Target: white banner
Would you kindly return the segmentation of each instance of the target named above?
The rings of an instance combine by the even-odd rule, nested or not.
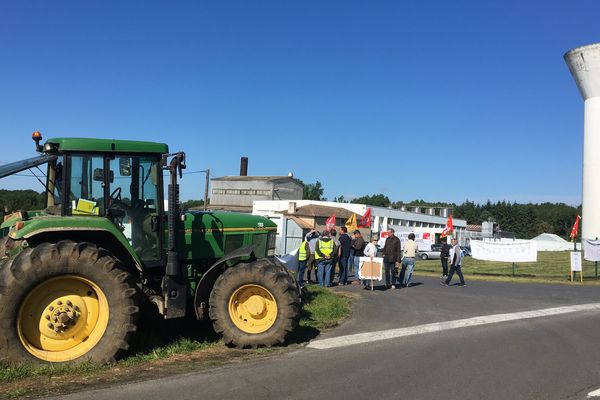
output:
[[[401,242],[401,246],[403,249],[405,241],[408,241],[408,235],[411,233],[415,234],[415,241],[418,246],[418,250],[426,251],[430,251],[433,243],[433,239],[431,233],[427,232],[406,232],[395,232],[395,236],[399,238]],[[381,232],[379,240],[377,244],[381,248],[383,248],[385,244],[385,240],[388,235],[387,231]]]
[[[472,254],[472,258],[482,260],[508,262],[537,262],[537,246],[534,241],[526,240],[522,240],[510,242],[494,242],[471,240],[470,243]]]
[[[298,269],[298,258],[297,254],[299,250],[300,249],[296,248],[289,253],[280,257],[275,257],[279,260],[285,264],[287,268],[293,271],[297,271]]]
[[[584,254],[584,258],[589,261],[600,261],[600,240],[590,240],[584,239],[583,242]]]

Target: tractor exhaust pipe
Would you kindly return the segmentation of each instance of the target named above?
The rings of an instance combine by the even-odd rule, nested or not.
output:
[[[178,229],[180,220],[179,203],[179,186],[177,182],[177,176],[182,177],[182,170],[186,168],[185,159],[185,153],[181,152],[163,156],[163,165],[165,165],[167,156],[173,156],[168,166],[162,167],[169,170],[170,178],[170,182],[168,186],[168,198],[169,202],[168,221],[168,230],[167,257],[165,271],[165,275],[162,282],[162,289],[164,301],[164,305],[163,314],[165,318],[176,318],[185,316],[186,310],[187,284],[182,272],[182,268],[179,259],[177,248]]]
[[[600,195],[600,159],[598,155],[600,151],[600,43],[597,43],[572,49],[563,56],[584,100],[584,130],[582,209],[582,238],[589,239],[600,238]]]

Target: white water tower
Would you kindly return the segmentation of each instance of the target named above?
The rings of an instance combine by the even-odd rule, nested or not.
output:
[[[600,238],[600,43],[575,48],[564,55],[566,62],[584,100],[584,132],[582,208],[582,238],[589,239]]]

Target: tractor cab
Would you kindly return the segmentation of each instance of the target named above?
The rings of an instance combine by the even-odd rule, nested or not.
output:
[[[160,235],[163,210],[161,164],[163,155],[169,153],[167,144],[133,141],[98,139],[58,138],[48,139],[43,146],[38,143],[42,136],[36,132],[33,137],[41,154],[37,157],[9,165],[3,166],[6,173],[21,169],[31,169],[44,163],[48,164],[46,175],[46,207],[42,214],[58,216],[71,216],[108,219],[124,236],[135,252],[146,265],[162,261],[162,243]]]

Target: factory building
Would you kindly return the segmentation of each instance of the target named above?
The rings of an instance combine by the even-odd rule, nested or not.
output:
[[[396,209],[358,204],[308,200],[277,200],[263,201],[257,200],[253,202],[252,214],[266,216],[278,225],[277,254],[286,254],[299,246],[304,235],[311,229],[321,230],[324,226],[326,219],[335,213],[337,218],[336,226],[340,228],[353,213],[359,218],[365,213],[368,208],[372,208],[372,218],[371,229],[361,229],[363,236],[379,235],[382,231],[392,228],[397,232],[413,232],[432,244],[441,242],[440,235],[445,226],[451,212],[450,208],[430,207],[418,207],[408,206],[403,209]],[[453,218],[453,223],[455,230],[454,237],[458,238],[460,243],[464,245],[467,224],[465,220]]]

